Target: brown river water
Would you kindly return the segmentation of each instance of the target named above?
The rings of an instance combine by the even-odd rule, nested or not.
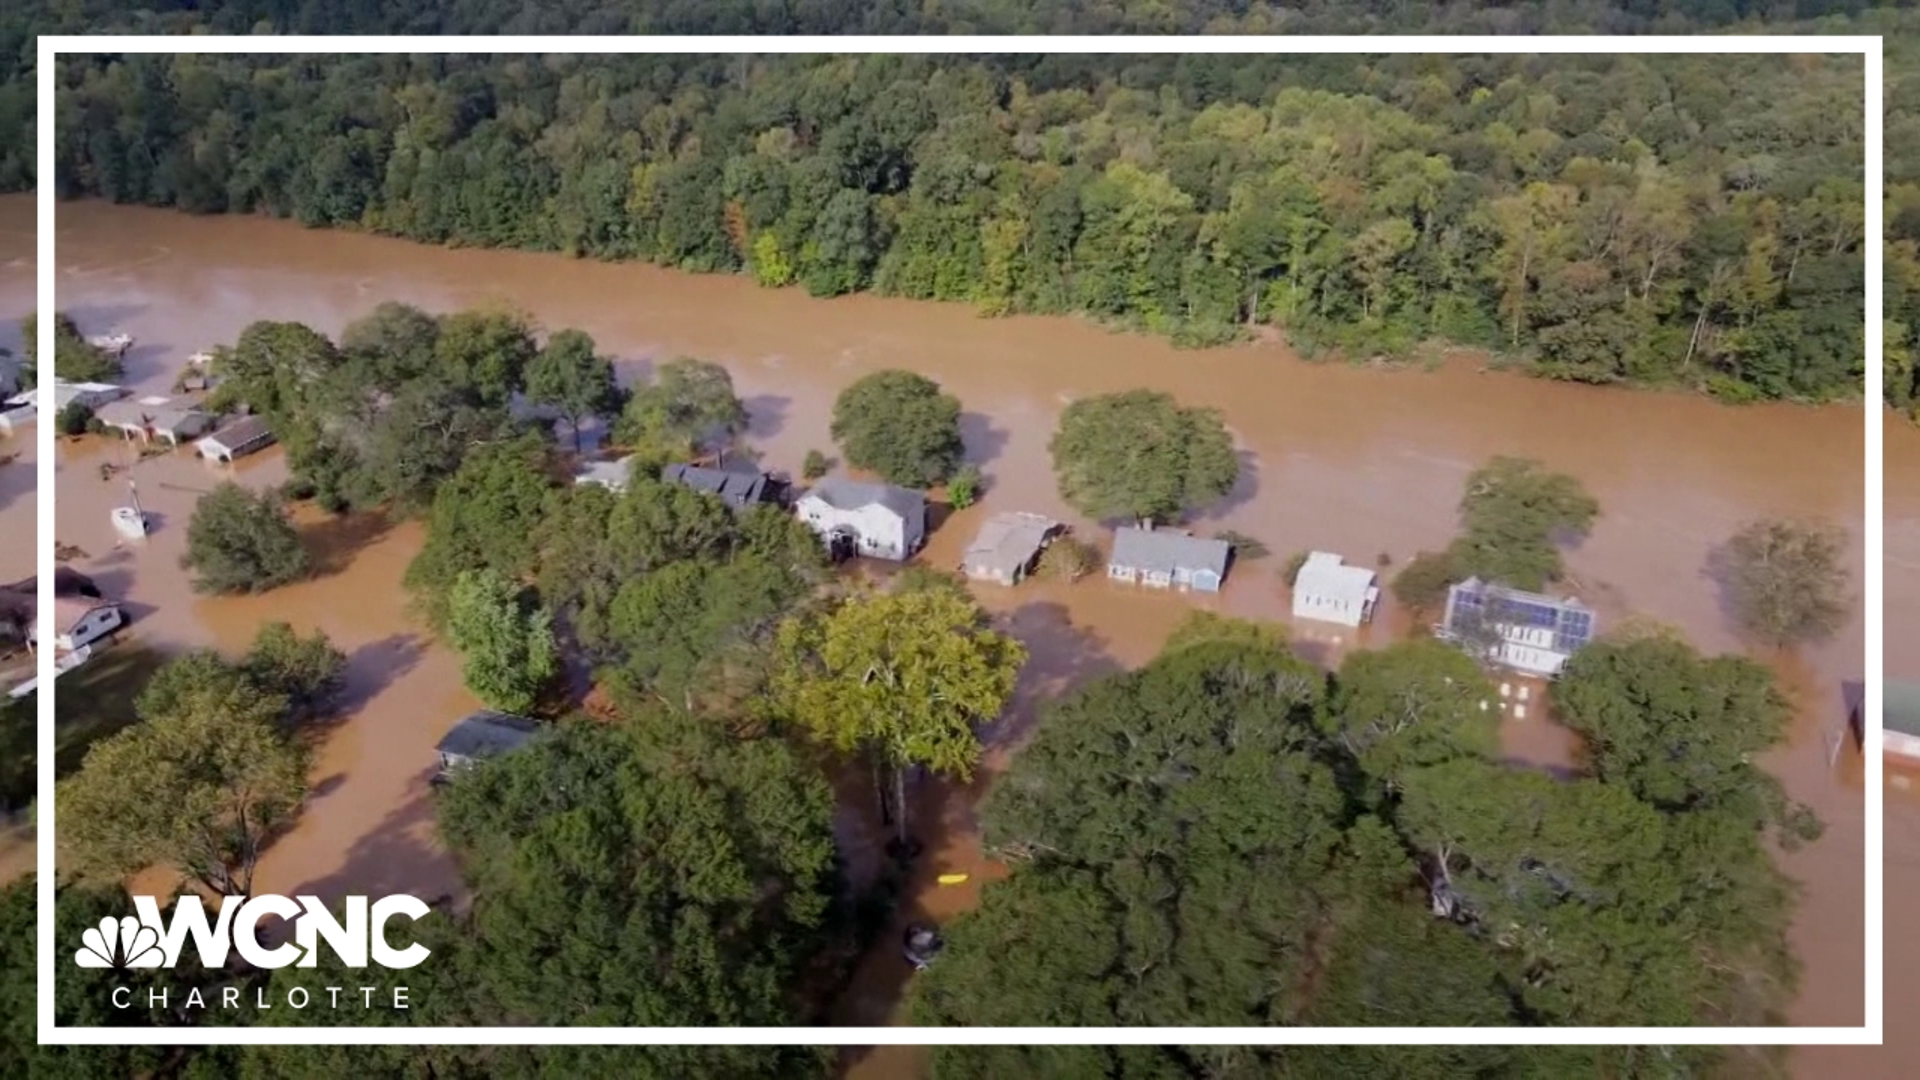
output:
[[[928,855],[915,865],[904,917],[944,918],[976,904],[981,883],[1003,872],[982,857],[971,810],[1045,700],[1090,677],[1147,661],[1185,613],[1202,605],[1228,614],[1287,619],[1279,568],[1291,552],[1318,547],[1370,565],[1383,554],[1396,565],[1451,538],[1462,478],[1493,454],[1526,455],[1578,476],[1603,506],[1603,519],[1566,557],[1576,585],[1609,625],[1633,615],[1675,625],[1706,651],[1740,648],[1704,566],[1709,551],[1745,521],[1762,516],[1820,518],[1847,527],[1856,582],[1863,566],[1864,441],[1859,407],[1724,407],[1694,396],[1568,386],[1482,370],[1466,356],[1431,371],[1306,364],[1275,343],[1191,352],[1064,318],[981,319],[963,307],[861,296],[824,301],[731,279],[514,252],[448,250],[251,218],[206,218],[89,203],[60,207],[58,301],[88,334],[123,330],[136,336],[127,379],[144,392],[163,394],[188,354],[232,339],[254,319],[299,320],[330,334],[389,298],[437,311],[484,304],[512,304],[549,329],[585,328],[631,377],[680,354],[726,362],[753,416],[749,440],[770,466],[795,470],[809,447],[831,451],[827,417],[838,389],[868,371],[897,365],[933,376],[964,402],[963,433],[988,482],[982,505],[944,521],[922,559],[950,568],[983,515],[1007,508],[1048,512],[1084,526],[1055,493],[1045,446],[1062,405],[1080,396],[1148,385],[1223,411],[1243,450],[1243,483],[1197,527],[1234,529],[1261,539],[1275,556],[1239,566],[1222,595],[1203,601],[1088,583],[979,590],[981,600],[1034,654],[984,769],[971,785],[929,784],[915,796]],[[271,849],[258,875],[264,891],[453,893],[459,880],[434,840],[426,792],[434,742],[470,705],[453,658],[407,619],[398,578],[421,539],[417,525],[307,521],[325,568],[315,581],[247,600],[197,598],[176,563],[194,499],[223,475],[183,453],[144,460],[132,469],[158,530],[140,545],[116,545],[107,511],[126,497],[125,477],[102,481],[100,462],[129,460],[119,444],[90,439],[60,448],[58,539],[88,553],[76,563],[130,604],[133,640],[167,649],[204,643],[239,649],[263,619],[324,629],[351,658],[352,711],[327,738],[314,765],[315,794],[297,827]],[[1805,966],[1793,1024],[1862,1023],[1863,797],[1857,758],[1829,768],[1825,737],[1842,715],[1842,682],[1862,676],[1865,632],[1858,613],[1833,640],[1777,666],[1800,711],[1792,742],[1766,762],[1828,825],[1823,840],[1782,860],[1806,891],[1790,940]],[[1892,675],[1920,673],[1920,431],[1888,425],[1888,662]],[[1891,1048],[1796,1051],[1796,1074],[1895,1077],[1920,1072],[1920,1035],[1896,1021],[1916,993],[1920,946],[1890,935],[1887,995]],[[840,1023],[889,1023],[908,975],[889,930],[834,1013]],[[30,304],[31,200],[0,198],[0,296],[16,311]],[[1889,787],[1887,879],[1893,896],[1920,888],[1920,800]],[[1534,715],[1506,722],[1508,753],[1538,765],[1567,764],[1575,747],[1565,732]],[[850,1054],[854,1073],[877,1077],[917,1072],[918,1050]],[[847,783],[842,840],[859,850],[875,830],[864,789]],[[1301,652],[1329,663],[1357,642],[1299,627]],[[241,482],[275,482],[285,470],[274,451],[236,469]],[[0,492],[9,561],[31,516]],[[1403,635],[1407,619],[1389,606],[1361,644]],[[967,883],[939,887],[937,874],[969,872]]]

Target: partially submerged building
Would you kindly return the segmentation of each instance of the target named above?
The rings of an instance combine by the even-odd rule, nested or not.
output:
[[[1031,572],[1041,553],[1065,529],[1062,524],[1042,515],[1025,512],[1003,512],[994,515],[986,521],[964,554],[960,569],[968,578],[1015,586]]]
[[[1885,681],[1883,689],[1883,744],[1884,758],[1888,763],[1912,767],[1920,767],[1920,684],[1889,679]]]
[[[90,578],[67,567],[57,567],[54,576],[54,644],[57,652],[73,652],[84,648],[116,631],[126,624],[124,612],[116,602],[106,598]],[[31,649],[38,646],[38,605],[37,578],[31,577],[0,587],[0,639],[24,644]]]
[[[462,719],[436,745],[441,770],[444,774],[511,751],[524,745],[538,733],[541,726],[536,720],[491,710],[480,710]]]
[[[924,493],[886,484],[860,482],[833,476],[819,482],[799,498],[794,506],[798,515],[827,545],[831,555],[837,560],[856,555],[900,561],[909,558],[926,541],[927,507]]]
[[[1372,619],[1380,594],[1375,573],[1367,568],[1349,565],[1337,554],[1316,551],[1310,553],[1296,575],[1292,587],[1292,613],[1297,618],[1329,622],[1357,628]]]
[[[1492,662],[1524,674],[1550,678],[1558,676],[1565,663],[1594,637],[1595,614],[1577,600],[1511,589],[1472,578],[1451,586],[1438,636],[1454,641]]]
[[[259,416],[249,415],[234,420],[210,435],[198,440],[196,447],[202,457],[222,463],[230,463],[239,458],[266,448],[276,442],[275,437],[266,421]]]
[[[574,483],[578,485],[589,484],[602,486],[617,494],[624,492],[631,476],[631,468],[635,457],[631,455],[617,459],[588,462],[574,474]]]
[[[55,415],[77,402],[93,412],[128,395],[128,390],[115,384],[82,382],[76,383],[56,379],[51,385]],[[11,396],[0,403],[0,434],[10,434],[36,419],[40,396],[47,388],[37,387]]]
[[[688,487],[714,496],[736,511],[756,505],[782,505],[787,497],[786,484],[746,461],[715,466],[704,466],[692,464],[671,464],[664,467],[660,476],[663,482]]]
[[[95,416],[101,423],[128,438],[151,442],[160,441],[176,446],[205,434],[214,424],[214,418],[192,404],[154,397],[133,401],[120,400],[106,404],[96,411]]]
[[[1108,573],[1109,579],[1159,588],[1218,592],[1222,586],[1231,555],[1231,545],[1222,540],[1198,537],[1179,529],[1130,527],[1117,528]]]

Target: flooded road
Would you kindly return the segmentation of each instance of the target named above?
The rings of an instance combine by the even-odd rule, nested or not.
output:
[[[452,251],[250,218],[205,218],[92,203],[61,207],[59,302],[89,334],[121,329],[137,336],[128,375],[145,392],[164,393],[188,354],[232,339],[254,319],[296,319],[330,334],[389,298],[436,310],[504,302],[528,311],[544,328],[584,328],[633,375],[681,354],[726,362],[753,416],[748,438],[772,467],[795,470],[809,447],[831,451],[827,420],[837,391],[869,370],[902,366],[935,377],[962,400],[964,436],[987,481],[983,504],[944,523],[924,558],[951,567],[982,515],[1009,508],[1047,512],[1085,526],[1057,497],[1045,448],[1061,407],[1078,396],[1148,385],[1223,411],[1243,450],[1243,482],[1197,528],[1231,528],[1262,540],[1274,556],[1239,566],[1214,606],[1225,614],[1286,618],[1278,572],[1292,552],[1318,547],[1370,565],[1384,555],[1395,566],[1450,539],[1463,477],[1493,454],[1522,454],[1579,477],[1604,508],[1594,532],[1566,557],[1579,588],[1610,626],[1631,615],[1672,623],[1708,652],[1739,648],[1704,566],[1709,550],[1752,517],[1819,517],[1850,529],[1849,568],[1860,581],[1863,431],[1858,408],[1722,407],[1697,397],[1569,386],[1480,371],[1468,360],[1427,372],[1302,364],[1278,344],[1191,351],[1061,318],[979,319],[965,308],[862,296],[823,301],[738,280],[509,252]],[[468,706],[450,656],[417,638],[400,610],[399,573],[419,537],[412,527],[326,541],[357,552],[320,581],[248,601],[195,599],[174,564],[194,494],[217,477],[183,454],[138,465],[142,495],[165,519],[141,552],[114,552],[106,511],[125,494],[77,450],[62,456],[58,529],[141,608],[134,633],[155,643],[240,646],[265,617],[326,629],[354,659],[359,706],[342,725],[314,779],[325,791],[262,869],[263,888],[335,879],[350,867],[381,875],[380,884],[439,890],[445,879],[420,802],[431,746]],[[1861,1022],[1862,803],[1857,771],[1829,770],[1823,736],[1840,716],[1841,682],[1861,677],[1864,630],[1858,618],[1786,673],[1801,712],[1793,741],[1767,764],[1828,823],[1826,837],[1783,863],[1808,889],[1791,941],[1806,965],[1792,1023],[1849,1025]],[[983,602],[1025,638],[1036,655],[997,759],[1041,700],[1086,677],[1147,660],[1195,601],[1095,583],[980,591]],[[971,827],[971,800],[930,793],[930,845],[909,904],[937,917],[966,908],[985,873]],[[1904,606],[1908,642],[1920,625],[1920,501],[1889,502],[1889,665],[1920,675],[1920,653],[1896,632]],[[882,1022],[903,972],[864,972],[844,1019]],[[1510,724],[1509,751],[1539,760],[1565,755],[1563,735],[1534,717]],[[1844,1060],[1861,1075],[1907,1075],[1920,1059],[1920,1044],[1902,1070],[1888,1053]],[[1904,833],[1889,821],[1889,841],[1920,854],[1920,812],[1909,806]],[[1888,439],[1920,492],[1920,438]],[[1333,662],[1352,644],[1299,630],[1317,659]],[[31,219],[28,199],[0,200],[0,222]],[[1405,620],[1389,605],[1371,639],[1386,641]],[[953,868],[976,872],[966,885],[939,888],[930,879]],[[279,466],[271,457],[240,472],[264,480]],[[1910,561],[1903,594],[1894,552]],[[892,1076],[873,1054],[860,1067]],[[1920,968],[1918,952],[1888,968]]]

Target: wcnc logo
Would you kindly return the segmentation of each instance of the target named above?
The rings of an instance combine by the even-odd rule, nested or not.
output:
[[[191,937],[204,969],[213,970],[226,966],[230,950],[255,969],[271,970],[291,966],[316,968],[322,940],[345,966],[359,970],[373,964],[393,971],[414,968],[426,959],[431,951],[416,942],[397,949],[389,942],[385,927],[394,918],[417,920],[430,913],[429,905],[411,896],[389,896],[370,903],[367,897],[348,897],[338,917],[315,896],[223,896],[217,918],[210,923],[201,897],[189,895],[175,901],[170,921],[162,917],[157,899],[150,896],[134,897],[135,917],[107,918],[83,931],[74,962],[84,969],[119,970],[174,968]],[[260,922],[269,916],[293,922],[293,941],[269,947],[260,942]],[[310,997],[305,987],[290,987],[286,1000],[295,1009],[305,1008]],[[115,1007],[131,1007],[133,991],[120,985],[111,991]],[[154,987],[148,990],[149,1006],[167,1007],[169,989]],[[221,989],[221,1005],[238,1008],[240,989],[229,985]],[[191,988],[185,996],[187,1008],[207,1007],[200,988]],[[406,987],[392,988],[395,1008],[406,1008]],[[359,987],[368,1008],[377,987]],[[324,987],[338,1009],[341,987]],[[271,1008],[263,990],[256,992],[258,1008]]]

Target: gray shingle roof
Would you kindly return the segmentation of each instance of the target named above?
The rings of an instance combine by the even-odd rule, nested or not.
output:
[[[539,729],[538,723],[530,719],[483,709],[464,718],[436,745],[440,753],[472,759],[485,758],[517,748],[527,742]]]
[[[829,477],[820,481],[808,493],[841,510],[856,510],[869,505],[879,504],[885,506],[905,520],[914,520],[914,515],[925,515],[926,501],[923,493],[885,484],[860,482],[840,477]]]
[[[1194,571],[1206,570],[1224,577],[1231,549],[1227,541],[1198,537],[1172,529],[1147,530],[1130,526],[1117,529],[1111,563],[1140,570],[1170,574],[1178,567]]]
[[[745,468],[713,468],[687,464],[671,464],[662,469],[661,478],[663,482],[679,484],[714,495],[735,508],[744,508],[764,500],[769,483],[765,474]]]
[[[273,433],[265,420],[258,416],[244,416],[215,431],[202,440],[215,442],[231,452],[238,451],[250,446],[274,440]]]

